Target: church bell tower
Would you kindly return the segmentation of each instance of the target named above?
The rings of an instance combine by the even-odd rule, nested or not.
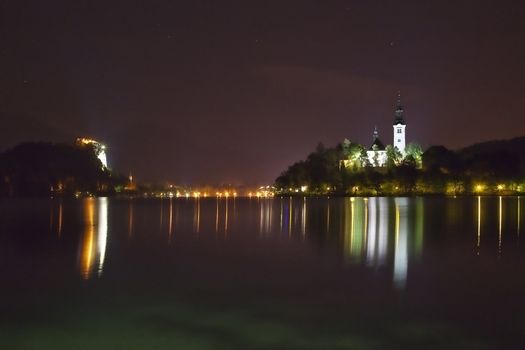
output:
[[[393,125],[393,146],[397,148],[404,156],[405,153],[405,132],[406,124],[404,120],[403,114],[404,110],[401,104],[401,97],[400,93],[398,93],[396,106],[395,111],[395,115]]]

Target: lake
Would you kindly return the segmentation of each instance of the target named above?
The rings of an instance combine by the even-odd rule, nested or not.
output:
[[[0,200],[0,265],[2,280],[0,291],[0,349],[375,349],[396,348],[463,349],[522,348],[525,331],[525,252],[522,241],[523,197],[483,197],[323,198],[220,198],[127,199],[111,198],[17,200]]]

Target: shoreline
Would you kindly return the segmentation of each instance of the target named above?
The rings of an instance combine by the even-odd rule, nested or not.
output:
[[[518,197],[525,196],[525,192],[517,193],[465,193],[451,194],[441,193],[435,194],[413,193],[385,194],[375,194],[338,195],[336,194],[329,195],[311,194],[283,194],[271,196],[259,196],[261,197],[242,195],[234,197],[215,196],[199,197],[189,196],[191,197],[172,197],[159,195],[155,196],[150,195],[146,196],[142,195],[107,195],[75,196],[24,196],[0,197],[0,200],[25,199],[31,200],[36,199],[82,199],[93,198],[130,199],[128,200],[137,199],[184,200],[196,199],[201,200],[224,200],[251,199],[255,200],[262,199],[304,198],[315,199],[348,198],[400,198],[415,197],[438,198],[477,197]]]

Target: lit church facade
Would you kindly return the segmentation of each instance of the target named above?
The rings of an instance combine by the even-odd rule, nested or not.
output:
[[[406,124],[404,118],[404,110],[401,104],[400,95],[398,94],[397,102],[394,113],[393,132],[393,142],[392,146],[398,150],[403,158],[406,154],[405,150],[406,144]],[[373,133],[373,141],[369,148],[366,151],[369,164],[373,167],[382,167],[386,166],[387,160],[387,152],[386,147],[383,142],[379,138],[379,134],[376,126]],[[346,167],[351,166],[353,160],[345,160],[343,162]]]

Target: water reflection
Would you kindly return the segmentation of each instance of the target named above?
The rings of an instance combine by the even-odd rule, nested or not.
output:
[[[364,262],[365,266],[377,268],[387,264],[389,260],[393,265],[393,282],[396,287],[402,290],[405,286],[408,272],[409,255],[412,254],[414,258],[419,259],[423,246],[424,225],[423,216],[423,203],[421,199],[411,200],[404,198],[347,198],[344,202],[343,248],[345,261],[354,264],[360,264]],[[388,252],[389,232],[393,235],[393,250],[390,258]],[[393,222],[389,221],[390,214],[393,209]],[[409,249],[411,245],[413,249]]]
[[[216,201],[216,211],[215,228],[215,232],[218,233],[219,223],[219,199],[217,196]]]
[[[517,233],[518,243],[519,245],[520,227],[520,215],[521,217],[520,208],[520,202],[521,198],[519,195],[517,198]]]
[[[408,206],[406,198],[396,198],[395,201],[395,244],[394,267],[394,276],[393,278],[395,286],[400,289],[403,289],[405,285],[407,277],[408,263],[408,221],[407,208]]]
[[[388,245],[388,202],[387,198],[368,198],[366,209],[367,223],[366,237],[367,235],[366,248],[366,262],[368,266],[375,266],[377,267],[385,264]],[[361,199],[357,199],[358,203]]]
[[[98,251],[99,255],[98,274],[100,276],[102,275],[104,264],[106,252],[107,239],[108,229],[108,205],[107,198],[99,198],[98,201],[99,208],[98,213],[98,227],[97,231],[98,239]]]
[[[160,202],[160,229],[162,229],[163,225],[163,200],[161,197]]]
[[[328,197],[327,207],[326,222],[326,233],[328,233],[330,229],[330,202]]]
[[[227,235],[228,229],[228,207],[229,201],[227,196],[225,199],[225,212],[224,227],[224,231],[225,235]]]
[[[388,245],[388,233],[389,211],[388,198],[379,198],[379,230],[377,262],[376,265],[380,266],[385,264],[386,260],[387,251]]]
[[[58,201],[58,205],[56,217],[56,234],[58,239],[60,239],[62,234],[63,218],[63,202],[61,198]],[[53,232],[55,225],[55,206],[54,202],[52,202],[50,207],[50,211],[49,228],[50,232]]]
[[[307,213],[307,201],[306,197],[303,197],[303,203],[301,215],[301,226],[302,230],[301,230],[303,237],[303,239],[306,233],[306,229]]]
[[[246,199],[234,198],[197,198],[192,200],[171,198],[168,204],[164,201],[138,206],[131,201],[123,205],[123,210],[129,217],[122,221],[123,229],[131,238],[134,227],[149,227],[148,223],[160,221],[163,240],[168,236],[168,242],[172,242],[176,230],[181,233],[200,233],[194,237],[201,237],[214,232],[221,233],[231,241],[240,235],[254,235],[270,238],[277,235],[315,245],[322,249],[334,249],[330,254],[341,254],[343,263],[348,266],[362,267],[371,271],[388,271],[391,277],[392,285],[402,291],[408,283],[410,266],[421,259],[427,237],[424,231],[439,232],[438,239],[460,235],[466,232],[475,232],[476,238],[467,237],[470,251],[480,255],[482,239],[485,246],[490,246],[493,256],[500,255],[510,231],[519,238],[521,217],[520,198],[478,197],[429,200],[422,198],[388,198],[384,197],[323,199],[296,197]],[[100,275],[104,267],[108,230],[108,199],[86,199],[83,203],[84,224],[80,264],[82,277],[89,278],[95,269]],[[50,223],[60,236],[62,224],[62,203],[53,207]],[[147,210],[152,213],[147,219],[142,210]],[[472,216],[459,215],[455,212],[472,214]]]
[[[90,279],[94,269],[96,268],[98,276],[101,276],[103,272],[106,253],[108,230],[108,202],[107,198],[89,198],[84,200],[83,206],[84,226],[84,231],[80,253],[80,272],[83,279]],[[98,211],[95,215],[95,213],[98,206]]]
[[[81,254],[81,267],[81,276],[85,279],[89,279],[91,273],[93,257],[93,253],[95,222],[94,216],[95,208],[95,201],[92,197],[85,200],[84,209],[84,223],[85,227],[82,245]]]
[[[273,208],[273,200],[265,198],[259,200],[260,207],[259,216],[259,235],[269,234],[272,230]]]
[[[63,205],[62,200],[61,198],[59,202],[58,215],[58,220],[57,235],[59,239],[61,236],[62,231],[63,213]]]
[[[519,247],[521,216],[521,197],[505,197],[501,196],[493,197],[484,197],[478,196],[476,199],[476,234],[475,247],[476,255],[481,255],[482,251],[481,247],[483,242],[484,247],[483,252],[490,254],[496,252],[498,257],[502,256],[505,250],[510,249],[512,246],[505,243],[516,239],[516,246]]]
[[[347,198],[345,201],[344,248],[347,260],[358,261],[361,256],[364,244],[364,201],[360,198],[356,199],[354,198]]]
[[[292,197],[289,197],[288,210],[288,235],[290,238],[292,231],[292,221],[293,205],[293,201]]]
[[[476,247],[477,255],[481,254],[480,253],[481,239],[481,196],[478,196],[477,199],[477,242]]]
[[[133,232],[133,202],[131,199],[129,203],[128,216],[128,237],[131,237]]]
[[[416,201],[415,207],[416,211],[415,218],[415,249],[414,254],[416,259],[419,260],[421,257],[423,249],[424,237],[424,216],[425,218],[423,197],[418,197],[414,200]]]
[[[173,224],[173,200],[171,197],[169,200],[169,214],[168,233],[168,242],[171,243],[172,234]]]
[[[199,233],[200,231],[200,217],[201,203],[200,198],[196,198],[194,204],[194,232]]]
[[[502,200],[502,196],[499,196],[498,216],[498,254],[502,255],[501,254],[502,246],[502,221],[503,211]]]

